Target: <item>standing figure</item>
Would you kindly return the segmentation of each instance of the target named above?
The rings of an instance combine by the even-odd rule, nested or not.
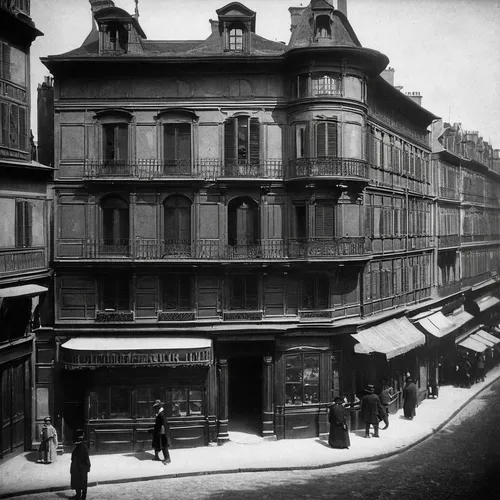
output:
[[[370,425],[373,425],[374,431],[374,437],[379,437],[379,420],[384,420],[387,427],[388,423],[387,416],[378,396],[374,392],[374,386],[369,384],[365,390],[366,394],[361,398],[361,405],[364,421],[365,419],[365,438],[370,438]]]
[[[57,455],[57,444],[58,442],[56,429],[52,426],[51,417],[45,417],[43,426],[41,432],[41,442],[38,450],[39,454],[38,463],[42,463],[49,464],[56,461]]]
[[[163,407],[164,403],[157,399],[153,405],[153,409],[155,409],[156,413],[155,423],[153,429],[153,433],[152,446],[155,452],[155,456],[153,460],[159,461],[159,451],[162,450],[164,458],[163,463],[165,465],[171,462],[168,448],[170,445],[170,431],[168,422]]]
[[[383,384],[383,389],[379,395],[379,398],[384,409],[386,414],[387,421],[388,421],[389,415],[389,405],[391,401],[392,388],[390,387],[386,384]],[[386,425],[386,429],[388,425],[388,423],[387,422]]]
[[[484,352],[482,353],[478,353],[477,358],[477,381],[484,381],[485,379],[485,357]]]
[[[76,500],[85,500],[87,495],[88,473],[90,472],[91,464],[87,447],[83,440],[84,440],[84,436],[83,431],[80,429],[76,431],[75,442],[75,447],[72,453],[71,458],[70,474],[71,476],[71,488],[76,490],[76,494],[73,498]]]
[[[331,406],[329,410],[328,419],[330,424],[329,439],[329,445],[333,448],[349,448],[350,444],[350,441],[348,429],[346,421],[346,412],[343,404],[345,399],[337,396],[334,400],[334,405]]]
[[[411,377],[407,377],[405,386],[403,390],[403,394],[404,404],[403,403],[404,417],[411,420],[412,420],[416,414],[417,398],[417,388],[413,381]]]

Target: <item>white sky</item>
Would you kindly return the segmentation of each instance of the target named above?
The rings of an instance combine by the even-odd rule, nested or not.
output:
[[[389,65],[395,69],[395,85],[403,85],[403,91],[419,91],[423,97],[422,105],[445,121],[460,122],[466,130],[476,130],[495,148],[500,148],[500,0],[347,0],[348,19],[363,46],[381,51],[389,57]],[[80,46],[91,29],[91,16],[89,0],[31,0],[31,15],[36,25],[45,35],[35,40],[31,48],[32,90],[32,128],[36,138],[36,87],[49,72],[39,61],[39,57],[63,53]],[[149,40],[204,39],[210,35],[209,18],[217,19],[216,10],[228,4],[231,0],[139,0],[140,23]],[[268,39],[288,42],[290,33],[290,6],[307,6],[310,0],[242,0],[243,4],[256,12],[256,33]],[[135,6],[134,0],[114,0],[116,5],[133,14]]]

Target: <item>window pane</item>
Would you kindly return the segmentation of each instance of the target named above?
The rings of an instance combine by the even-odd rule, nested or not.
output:
[[[237,131],[238,159],[248,159],[248,117],[241,117],[237,119]]]
[[[109,418],[108,395],[108,388],[98,388],[95,392],[95,413],[94,418],[101,419],[105,419]]]
[[[130,389],[122,387],[111,387],[111,403],[110,418],[130,418]]]

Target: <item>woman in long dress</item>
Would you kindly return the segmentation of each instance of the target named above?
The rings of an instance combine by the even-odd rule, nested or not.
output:
[[[56,429],[52,425],[50,416],[44,419],[44,425],[41,431],[41,443],[39,449],[39,456],[38,463],[44,463],[49,464],[56,461],[57,455],[57,446],[58,442]]]
[[[349,448],[350,444],[350,441],[348,429],[346,422],[346,411],[343,405],[344,400],[340,397],[336,397],[334,400],[334,404],[330,408],[328,417],[330,425],[329,440],[329,445],[333,448]]]

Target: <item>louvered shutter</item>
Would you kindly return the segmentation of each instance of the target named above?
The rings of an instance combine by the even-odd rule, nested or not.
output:
[[[235,118],[230,118],[225,122],[224,129],[224,149],[225,161],[233,161],[236,159],[235,146]]]
[[[169,161],[176,159],[175,142],[175,124],[164,124],[164,160]]]
[[[177,208],[178,228],[178,232],[179,240],[184,243],[190,242],[191,238],[191,219],[190,206],[180,206]]]
[[[332,238],[334,234],[334,208],[332,204],[326,203],[317,203],[315,209],[315,236],[318,238]]]
[[[25,221],[25,217],[26,201],[16,201],[15,209],[16,237],[16,247],[24,247],[24,241],[25,229],[24,225]]]
[[[33,205],[29,202],[25,202],[25,232],[24,243],[26,247],[32,247],[32,236],[33,214]]]
[[[191,125],[188,123],[177,124],[177,159],[189,162],[191,159]]]
[[[327,135],[326,127],[327,123],[318,123],[316,127],[316,153],[317,157],[326,156],[327,153],[326,148],[326,133]]]
[[[7,103],[0,102],[0,144],[8,146],[8,118],[9,112],[8,114],[9,107]]]
[[[105,125],[103,128],[104,155],[104,159],[111,160],[115,159],[115,151],[114,146],[115,142],[114,137],[114,126],[110,125]]]
[[[128,159],[128,129],[127,125],[120,125],[116,127],[116,159],[124,161]]]
[[[27,137],[28,139],[27,126],[27,122],[26,117],[27,113],[27,109],[23,107],[19,107],[19,148],[24,151],[28,151]]]
[[[19,106],[11,104],[10,113],[10,126],[9,128],[10,132],[9,143],[11,147],[17,148],[19,145]]]
[[[259,163],[260,157],[260,126],[259,122],[257,118],[250,118],[250,161],[253,163]]]
[[[337,157],[337,123],[331,123],[331,122],[327,124],[327,146],[328,152],[327,150],[327,155],[331,157]]]

